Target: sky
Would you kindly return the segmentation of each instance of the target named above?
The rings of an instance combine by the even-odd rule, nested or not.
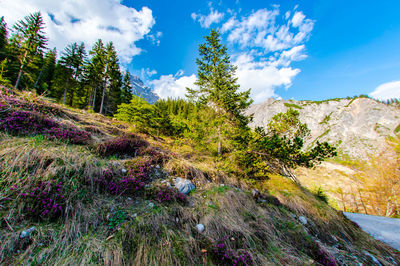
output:
[[[257,104],[270,97],[300,100],[318,100],[366,94],[379,99],[400,98],[400,20],[398,16],[400,9],[400,0],[375,1],[371,0],[315,0],[311,1],[227,0],[202,1],[158,0],[0,0],[0,16],[4,16],[9,27],[30,13],[41,10],[46,23],[46,31],[49,38],[49,46],[62,51],[68,43],[84,41],[88,51],[99,37],[105,42],[113,41],[118,51],[122,68],[138,76],[161,97],[184,97],[187,87],[195,87],[197,68],[195,61],[198,56],[198,47],[212,28],[220,30],[223,45],[228,48],[232,63],[238,67],[236,73],[242,90],[251,89],[251,96]]]

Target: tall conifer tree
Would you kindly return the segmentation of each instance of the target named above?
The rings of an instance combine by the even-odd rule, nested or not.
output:
[[[18,51],[18,57],[20,65],[17,78],[15,84],[15,88],[18,88],[23,72],[24,68],[26,64],[33,60],[33,59],[37,53],[42,53],[46,46],[47,40],[44,34],[44,22],[41,13],[37,12],[25,17],[24,20],[21,20],[14,25],[14,30],[11,39],[12,43]]]
[[[198,78],[195,84],[198,86],[198,89],[188,89],[188,97],[213,108],[217,114],[217,122],[216,120],[218,139],[218,154],[222,154],[222,128],[225,122],[229,122],[237,127],[247,127],[248,119],[243,113],[244,111],[252,102],[249,96],[250,90],[242,92],[238,91],[240,86],[235,75],[236,66],[232,65],[226,47],[221,42],[219,31],[212,29],[210,35],[205,37],[205,43],[199,46],[199,53],[200,57],[196,61],[198,68],[197,74]]]

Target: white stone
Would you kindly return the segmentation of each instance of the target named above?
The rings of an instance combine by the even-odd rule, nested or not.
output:
[[[196,227],[199,233],[201,233],[205,230],[205,226],[202,224],[197,224]]]
[[[20,237],[21,239],[27,237],[29,237],[32,232],[37,228],[34,227],[32,227],[28,229],[21,232]]]
[[[304,225],[308,224],[307,223],[307,218],[303,216],[299,216],[299,221]]]
[[[180,193],[187,194],[194,189],[195,189],[195,185],[189,180],[178,177],[174,179],[174,183],[176,188],[177,188]]]

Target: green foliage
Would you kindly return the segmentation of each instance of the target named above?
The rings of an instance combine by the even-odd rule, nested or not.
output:
[[[121,210],[117,210],[113,212],[111,217],[109,218],[108,225],[109,229],[111,229],[111,230],[116,228],[127,219],[127,214],[125,211]]]
[[[209,36],[205,36],[205,43],[199,46],[199,53],[200,57],[196,61],[198,68],[197,74],[198,78],[195,84],[198,86],[198,89],[193,89],[187,88],[187,94],[188,98],[193,100],[202,105],[208,106],[215,110],[216,115],[215,119],[216,123],[218,143],[218,154],[222,154],[222,142],[224,138],[229,138],[226,131],[222,128],[235,127],[242,128],[246,127],[250,119],[243,114],[245,109],[250,105],[252,101],[249,96],[251,91],[238,92],[240,86],[237,83],[237,78],[235,77],[236,67],[230,63],[230,58],[227,52],[227,48],[223,45],[222,46],[219,32],[213,29]]]
[[[302,138],[308,137],[311,131],[308,129],[306,124],[301,123],[299,117],[300,113],[296,110],[290,108],[284,113],[279,113],[273,116],[271,120],[268,124],[267,127],[270,133],[278,135],[287,136],[285,137],[293,138],[297,137]]]
[[[304,108],[296,104],[290,103],[284,103],[284,106],[290,108],[302,109]]]
[[[328,203],[328,197],[325,192],[321,187],[319,187],[314,194],[316,198],[317,198],[326,203]]]
[[[27,16],[22,20],[18,21],[13,27],[13,33],[10,40],[19,63],[19,69],[17,78],[14,86],[18,89],[21,78],[23,74],[24,67],[28,64],[34,61],[37,54],[41,55],[46,47],[47,39],[44,34],[44,23],[43,18],[40,12],[36,12]]]

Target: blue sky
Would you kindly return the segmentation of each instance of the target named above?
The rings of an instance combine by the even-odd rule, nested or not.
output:
[[[238,65],[238,76],[242,89],[252,88],[252,96],[258,103],[271,96],[284,99],[313,100],[368,94],[381,99],[400,96],[400,21],[398,17],[400,9],[400,1],[390,0],[384,1],[334,0],[294,1],[238,0],[198,1],[125,0],[121,2],[114,0],[66,0],[62,1],[40,0],[1,1],[0,12],[10,25],[25,15],[38,10],[43,11],[51,44],[61,50],[70,42],[84,40],[89,48],[98,37],[108,41],[113,40],[119,52],[123,67],[142,78],[162,97],[179,97],[184,95],[186,86],[192,87],[197,70],[195,60],[198,55],[197,47],[213,27],[221,30],[223,41],[232,57],[232,62]]]

